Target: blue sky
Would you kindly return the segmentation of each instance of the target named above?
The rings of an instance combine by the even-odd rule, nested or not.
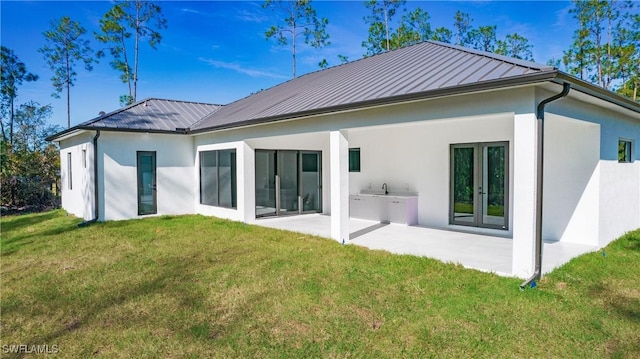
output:
[[[225,104],[290,79],[291,75],[291,51],[265,40],[264,31],[278,20],[272,12],[261,8],[262,1],[172,1],[160,3],[168,26],[162,33],[163,39],[156,51],[144,43],[141,48],[138,100],[151,97]],[[38,81],[25,84],[19,89],[18,103],[33,100],[53,106],[54,111],[51,123],[66,127],[66,100],[52,98],[51,73],[37,49],[44,45],[43,33],[53,19],[68,16],[82,24],[91,36],[99,28],[99,18],[113,6],[109,1],[4,1],[0,2],[1,20],[1,44],[13,50],[27,66],[28,70],[41,76]],[[432,28],[443,26],[452,28],[454,11],[459,10],[471,14],[472,26],[497,25],[498,38],[516,32],[529,39],[533,46],[534,59],[545,64],[549,58],[561,58],[563,51],[569,46],[576,24],[568,10],[572,5],[565,1],[409,1],[406,9],[411,10],[419,6],[430,13]],[[360,59],[366,50],[360,44],[367,36],[367,27],[362,18],[369,13],[361,1],[317,1],[313,4],[319,15],[329,19],[330,46],[318,50],[303,45],[298,52],[298,75],[318,70],[318,63],[325,57],[331,66],[339,64],[338,55],[346,55],[351,60]],[[119,107],[118,97],[126,92],[126,85],[119,80],[119,73],[109,67],[110,58],[106,56],[88,73],[79,65],[76,84],[71,91],[71,126],[96,117],[100,111],[111,112]],[[100,46],[90,35],[95,49]]]

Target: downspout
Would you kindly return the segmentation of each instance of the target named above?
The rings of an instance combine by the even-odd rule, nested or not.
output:
[[[93,158],[94,176],[94,218],[90,220],[80,223],[77,227],[84,227],[96,222],[99,217],[99,208],[98,193],[99,195],[98,186],[98,139],[100,136],[100,130],[96,130],[96,134],[93,139],[93,146],[94,154]]]
[[[567,96],[571,88],[570,83],[564,82],[562,92],[544,100],[538,104],[536,113],[537,119],[537,145],[536,184],[536,217],[534,258],[535,268],[533,275],[519,286],[523,289],[533,282],[541,277],[542,255],[542,232],[543,198],[544,142],[544,108],[549,103]]]

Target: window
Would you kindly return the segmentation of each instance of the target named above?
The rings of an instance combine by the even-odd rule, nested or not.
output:
[[[237,190],[236,167],[236,150],[220,150],[218,151],[206,151],[200,152],[200,204],[230,208],[237,208]]]
[[[67,153],[67,167],[68,185],[68,189],[71,190],[72,188],[72,155],[69,151],[69,153]]]
[[[349,151],[349,172],[360,172],[360,148],[350,148]]]
[[[623,139],[619,139],[618,146],[618,162],[621,163],[631,163],[632,161],[632,141],[630,140]]]
[[[82,162],[83,168],[86,168],[87,166],[87,153],[86,149],[83,149],[82,152]]]

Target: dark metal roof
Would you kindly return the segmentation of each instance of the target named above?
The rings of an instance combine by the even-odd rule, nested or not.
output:
[[[449,95],[546,82],[571,83],[574,89],[599,98],[640,114],[640,105],[630,100],[561,72],[554,67],[439,42],[428,41],[421,43],[304,75],[224,106],[191,102],[155,99],[148,99],[86,122],[51,136],[46,140],[55,140],[78,130],[102,130],[136,132],[181,133],[199,133],[241,126],[390,104]]]
[[[321,113],[323,109],[358,108],[358,104],[369,105],[378,101],[392,102],[396,99],[440,91],[446,89],[462,88],[484,83],[490,84],[509,79],[535,78],[544,75],[554,76],[558,71],[554,67],[474,50],[440,42],[429,41],[403,48],[331,68],[307,74],[227,105],[194,125],[191,130],[197,132],[285,118],[291,118],[310,113]]]
[[[160,133],[164,132],[183,133],[196,122],[220,109],[220,105],[183,101],[149,98],[112,112],[98,117],[51,136],[48,140],[53,140],[75,130],[109,130],[138,131]]]

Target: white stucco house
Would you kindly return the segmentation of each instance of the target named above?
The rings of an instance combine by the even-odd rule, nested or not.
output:
[[[60,132],[49,139],[60,144],[63,209],[88,221],[118,220],[168,214],[203,214],[256,224],[263,217],[321,213],[330,216],[331,238],[349,242],[349,217],[361,217],[448,230],[508,237],[513,241],[512,274],[523,278],[539,275],[540,241],[557,241],[602,247],[628,230],[640,228],[640,105],[566,74],[553,67],[431,41],[305,75],[223,106],[159,99],[147,99]]]

